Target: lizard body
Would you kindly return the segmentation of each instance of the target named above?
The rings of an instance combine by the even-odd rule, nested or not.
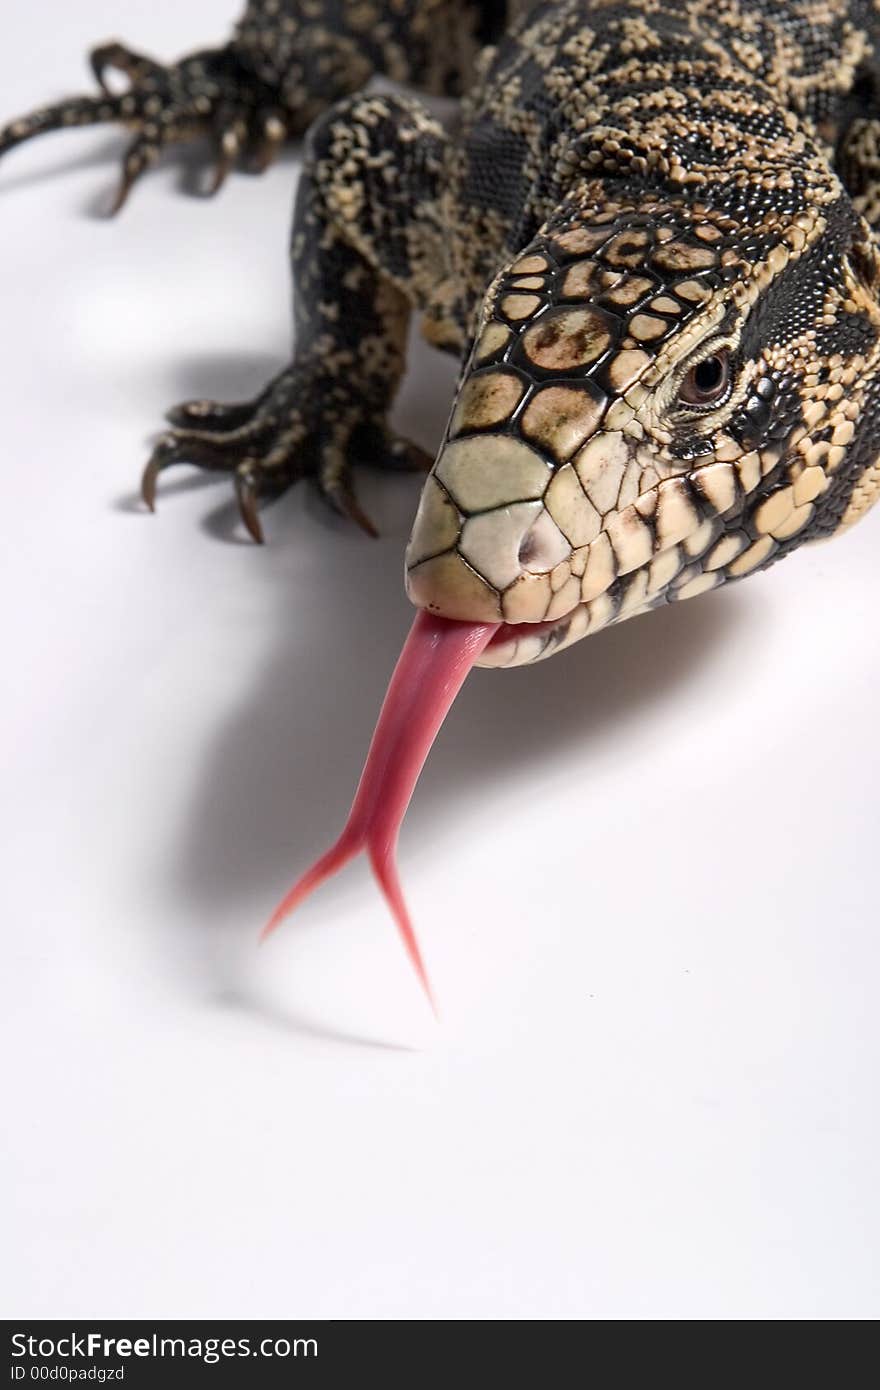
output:
[[[0,154],[43,130],[116,119],[135,127],[116,205],[168,143],[207,131],[217,140],[216,189],[241,155],[263,165],[285,139],[308,132],[292,232],[295,338],[293,362],[250,403],[190,402],[177,407],[144,472],[144,497],[152,507],[159,474],[180,461],[230,473],[251,535],[262,540],[257,502],[310,475],[333,506],[372,530],[354,495],[352,471],[362,461],[396,468],[424,461],[387,426],[413,311],[431,342],[462,361],[446,437],[425,483],[406,558],[408,592],[421,613],[393,683],[350,820],[337,846],[295,887],[281,911],[366,845],[424,978],[392,863],[397,827],[431,738],[426,723],[413,736],[420,756],[404,748],[394,718],[416,722],[419,682],[431,687],[432,730],[439,726],[453,685],[430,675],[428,654],[446,645],[459,684],[467,661],[506,667],[540,659],[609,624],[763,570],[810,540],[833,536],[861,518],[880,495],[880,10],[877,0],[558,0],[511,4],[490,0],[251,0],[231,42],[165,68],[114,43],[92,54],[99,82],[111,66],[129,75],[130,90],[63,102],[0,129]],[[429,93],[464,97],[457,122],[446,128],[416,96],[362,90],[375,73]],[[393,789],[382,804],[382,780],[391,764]]]
[[[166,144],[209,129],[218,139],[217,186],[242,150],[264,163],[283,139],[309,131],[292,237],[296,332],[294,361],[253,403],[194,402],[178,407],[145,472],[144,493],[151,506],[159,473],[180,460],[231,472],[250,532],[261,539],[256,502],[311,474],[331,502],[371,529],[353,494],[355,464],[417,465],[417,450],[389,434],[387,413],[403,371],[408,316],[417,310],[429,340],[462,358],[462,375],[447,438],[426,485],[407,557],[409,591],[418,605],[448,617],[532,625],[525,636],[504,629],[482,660],[499,664],[533,659],[646,607],[702,592],[765,567],[811,538],[830,535],[859,519],[880,492],[877,438],[880,259],[872,226],[880,220],[880,14],[870,0],[686,0],[560,0],[508,6],[501,0],[251,0],[231,42],[165,68],[114,43],[93,52],[98,79],[114,66],[129,75],[129,91],[73,100],[11,123],[0,134],[0,153],[43,130],[114,118],[135,126],[118,202]],[[459,124],[450,132],[414,97],[361,91],[376,72],[434,94],[465,95]]]

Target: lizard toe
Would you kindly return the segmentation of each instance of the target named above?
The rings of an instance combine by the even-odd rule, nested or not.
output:
[[[39,109],[0,128],[0,156],[36,136],[56,130],[105,123],[119,123],[134,131],[135,137],[124,158],[123,171],[110,214],[122,209],[135,182],[158,161],[165,148],[205,135],[213,138],[217,154],[207,193],[216,193],[246,150],[253,155],[248,165],[255,170],[266,168],[288,136],[289,126],[278,110],[274,94],[245,68],[232,48],[198,52],[166,67],[116,41],[97,46],[88,57],[100,93],[77,96]],[[116,72],[129,80],[123,91],[110,84],[110,74]]]
[[[239,429],[251,420],[257,407],[253,401],[230,403],[222,403],[207,399],[193,399],[169,408],[165,418],[178,429],[223,433]]]
[[[252,539],[258,544],[264,544],[264,535],[258,512],[258,502],[260,494],[260,468],[257,460],[247,459],[237,466],[234,475],[234,483],[241,519]]]
[[[141,488],[145,504],[153,510],[159,478],[166,469],[183,463],[230,474],[246,531],[260,544],[265,540],[257,511],[262,502],[276,498],[301,479],[311,477],[324,500],[339,515],[353,522],[371,538],[379,535],[376,526],[359,501],[354,484],[355,467],[364,466],[391,471],[426,471],[432,460],[413,442],[392,434],[379,413],[358,402],[332,378],[315,369],[314,364],[296,362],[273,379],[252,401],[223,404],[210,399],[189,400],[172,408],[166,416],[174,427],[158,438],[143,474]]]
[[[96,81],[101,89],[108,95],[114,95],[114,89],[107,80],[107,73],[111,71],[122,72],[132,84],[151,78],[158,80],[163,72],[162,65],[145,55],[136,52],[119,41],[111,41],[94,47],[89,54],[89,64]]]

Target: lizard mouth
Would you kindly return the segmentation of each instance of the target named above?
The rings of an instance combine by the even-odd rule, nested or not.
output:
[[[476,665],[488,668],[501,668],[529,664],[548,656],[586,635],[590,627],[591,617],[591,603],[587,602],[577,605],[559,618],[535,622],[501,623],[477,660]]]
[[[500,647],[512,641],[517,641],[524,635],[541,636],[546,632],[553,632],[562,624],[566,623],[570,615],[566,614],[562,619],[543,620],[538,622],[502,623],[498,628],[488,644],[490,648]]]

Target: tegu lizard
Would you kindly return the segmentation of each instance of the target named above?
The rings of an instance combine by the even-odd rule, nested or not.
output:
[[[736,581],[860,519],[880,494],[880,6],[870,0],[387,0],[251,0],[231,42],[166,67],[113,42],[92,53],[101,92],[41,110],[0,130],[0,154],[44,130],[115,120],[135,129],[115,206],[166,145],[207,132],[217,142],[216,189],[240,156],[264,165],[286,139],[308,132],[291,242],[295,289],[293,362],[251,402],[180,404],[144,471],[143,496],[151,508],[161,472],[183,461],[230,474],[250,534],[263,539],[256,504],[311,476],[330,503],[371,532],[351,482],[357,464],[418,465],[417,450],[391,433],[387,416],[403,372],[408,321],[415,310],[431,343],[461,359],[461,372],[445,438],[425,483],[406,555],[406,587],[420,613],[393,680],[349,822],[339,844],[291,892],[273,922],[333,868],[366,846],[424,980],[393,862],[398,827],[433,735],[471,663],[504,668],[542,659],[607,625]],[[414,96],[361,90],[375,73],[429,93],[463,97],[459,119],[448,129]],[[111,67],[130,80],[122,93],[104,84]]]

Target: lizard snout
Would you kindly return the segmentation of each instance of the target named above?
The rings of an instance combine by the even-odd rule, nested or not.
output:
[[[569,560],[573,548],[542,502],[552,471],[543,457],[518,441],[499,435],[454,441],[443,450],[432,475],[426,481],[406,557],[408,595],[414,604],[444,617],[477,621],[538,622],[548,617],[548,591],[555,570]],[[577,599],[573,595],[566,600],[569,609]]]

